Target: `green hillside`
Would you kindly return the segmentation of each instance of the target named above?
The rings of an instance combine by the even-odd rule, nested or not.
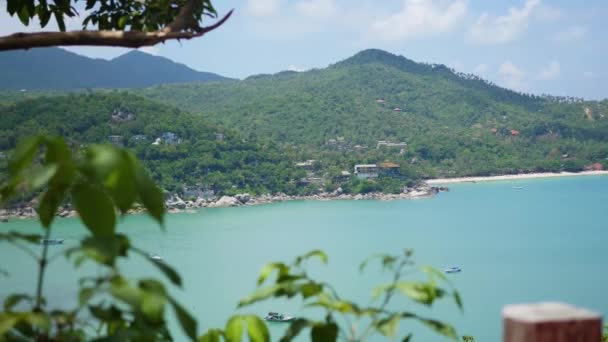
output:
[[[195,116],[171,107],[159,104],[125,92],[113,92],[104,94],[75,94],[63,96],[29,99],[10,104],[0,105],[0,149],[7,158],[19,138],[37,134],[62,135],[76,151],[83,145],[91,143],[117,143],[133,149],[156,179],[168,190],[179,190],[185,185],[203,184],[221,193],[244,191],[255,193],[280,192],[296,193],[303,190],[288,181],[303,177],[302,171],[294,170],[292,159],[271,144],[245,140],[233,131],[223,129],[208,123],[199,116]],[[176,141],[162,139],[164,133],[174,133]],[[158,145],[153,144],[157,138],[162,138]],[[222,133],[222,138],[215,133]]]
[[[366,50],[346,60],[325,68],[300,73],[290,72],[249,77],[245,80],[205,85],[164,85],[142,90],[141,94],[157,101],[175,105],[201,115],[212,122],[233,128],[250,138],[269,138],[281,145],[295,145],[307,152],[309,157],[323,158],[342,167],[351,166],[358,161],[385,159],[412,166],[428,176],[485,175],[503,173],[538,171],[577,170],[592,162],[604,162],[608,155],[608,102],[584,102],[525,95],[501,88],[471,75],[456,74],[445,66],[418,63],[380,50]],[[376,151],[377,142],[384,141],[405,142],[409,145],[402,154]],[[368,152],[338,151],[328,141],[342,137],[351,145],[368,146]]]
[[[167,83],[202,82],[223,81],[228,79],[213,73],[196,71],[182,64],[176,63],[166,58],[151,55],[135,50],[110,60],[88,58],[59,48],[44,48],[25,51],[16,51],[0,52],[0,69],[2,73],[0,80],[0,90],[24,90],[51,89],[55,90],[64,89],[110,88],[129,88],[144,87]]]

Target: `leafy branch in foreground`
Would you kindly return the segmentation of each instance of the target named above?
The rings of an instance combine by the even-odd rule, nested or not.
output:
[[[304,308],[322,308],[325,312],[325,320],[314,320],[306,318],[299,318],[291,322],[281,341],[291,341],[305,330],[309,330],[311,341],[335,341],[339,339],[350,341],[364,341],[376,333],[386,337],[393,337],[399,334],[399,325],[402,321],[411,320],[418,321],[430,329],[453,340],[458,340],[458,335],[454,327],[438,320],[422,316],[410,311],[391,310],[387,304],[395,302],[397,296],[429,306],[441,299],[450,298],[462,311],[462,302],[459,294],[442,272],[428,266],[416,267],[412,259],[413,252],[407,249],[401,255],[379,255],[371,258],[362,263],[360,268],[363,273],[369,262],[379,259],[383,268],[392,274],[392,279],[389,283],[378,286],[373,291],[372,300],[369,305],[362,306],[350,300],[342,298],[330,284],[314,280],[307,275],[302,263],[311,258],[317,258],[326,264],[328,260],[327,255],[318,249],[296,258],[291,264],[280,262],[269,263],[262,269],[257,282],[259,286],[267,284],[239,302],[239,307],[243,307],[273,298],[292,298],[300,295],[304,301]],[[216,329],[209,330],[200,341],[219,341],[222,335],[226,341],[239,341],[243,334],[242,323],[233,323],[242,320],[242,316],[235,316],[228,323],[224,331]],[[426,275],[426,280],[422,281],[403,279],[413,271],[419,271]],[[410,341],[413,334],[406,334],[403,341]],[[268,280],[273,274],[277,274],[274,282]],[[260,328],[260,333],[266,328]],[[254,341],[267,341],[264,339]]]
[[[89,340],[92,336],[122,340],[167,340],[171,338],[166,324],[165,313],[167,307],[172,307],[184,331],[192,340],[196,339],[196,321],[167,291],[162,283],[154,279],[140,279],[134,282],[124,278],[117,266],[117,259],[128,257],[130,252],[141,255],[152,263],[176,286],[181,286],[181,278],[168,264],[148,258],[145,252],[133,246],[127,236],[116,232],[117,212],[124,214],[138,201],[146,208],[149,215],[162,225],[164,214],[163,194],[130,152],[112,146],[94,145],[75,155],[61,137],[36,136],[26,139],[18,145],[8,166],[8,178],[0,191],[0,200],[4,203],[20,193],[38,193],[40,197],[38,211],[43,234],[24,234],[17,232],[0,233],[0,241],[7,242],[20,249],[36,260],[38,268],[35,294],[18,293],[7,296],[0,317],[0,340],[80,341]],[[50,238],[55,214],[66,201],[71,201],[90,234],[83,239],[78,246],[67,249],[63,254],[77,267],[87,260],[100,266],[95,276],[81,278],[77,307],[69,310],[49,308],[44,296],[45,269],[52,258],[48,258],[48,244],[44,244],[40,257],[29,246]]]

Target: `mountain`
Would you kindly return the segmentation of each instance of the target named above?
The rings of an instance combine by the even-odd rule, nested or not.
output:
[[[0,67],[2,77],[0,77],[0,90],[39,89],[75,89],[98,88],[129,88],[146,87],[161,84],[172,83],[225,81],[229,79],[213,73],[195,71],[182,64],[177,63],[165,58],[148,54],[135,50],[109,61],[101,59],[94,59],[82,56],[59,48],[45,48],[26,51],[12,51],[0,53]]]
[[[273,139],[277,144],[298,147],[309,152],[312,159],[323,154],[333,163],[343,158],[341,167],[351,166],[358,161],[376,161],[384,159],[413,164],[425,174],[438,176],[479,175],[528,171],[579,170],[591,162],[605,162],[608,155],[608,101],[582,101],[577,99],[542,97],[523,94],[499,87],[476,76],[457,73],[443,65],[419,63],[381,50],[366,50],[326,68],[302,72],[283,72],[273,75],[256,75],[241,81],[231,81],[218,84],[193,84],[165,85],[139,90],[139,94],[201,115],[212,122],[236,129],[249,138],[261,137]],[[375,149],[379,141],[406,142],[408,148],[392,153],[384,152],[385,148]],[[340,136],[347,146],[361,145],[359,152],[337,148],[335,142]]]
[[[124,145],[133,151],[162,186],[171,191],[181,190],[184,185],[202,184],[220,193],[244,191],[252,193],[284,192],[293,194],[303,190],[288,181],[304,177],[302,170],[294,170],[292,160],[270,144],[250,140],[246,141],[235,132],[211,124],[202,118],[137,96],[131,93],[114,91],[94,94],[72,94],[65,96],[41,97],[0,105],[0,180],[6,167],[6,157],[22,137],[41,134],[63,136],[71,147],[77,149],[87,144],[98,143],[114,143]]]

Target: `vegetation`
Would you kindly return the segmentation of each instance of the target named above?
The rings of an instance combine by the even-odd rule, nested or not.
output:
[[[421,64],[377,50],[366,50],[346,60],[326,68],[299,73],[293,72],[254,76],[244,80],[211,85],[163,85],[139,91],[144,96],[200,114],[212,122],[233,128],[250,138],[270,138],[279,144],[298,148],[304,157],[323,160],[345,169],[361,161],[390,161],[410,166],[422,177],[447,177],[547,171],[576,171],[591,163],[606,163],[608,142],[608,101],[587,102],[571,99],[532,96],[513,92],[468,75],[456,74],[444,66]],[[398,149],[388,150],[375,148],[380,139],[409,144],[402,155]],[[361,151],[338,149],[327,142],[342,136],[351,148],[358,144],[369,148]]]
[[[38,89],[52,90],[65,89],[120,88],[135,88],[167,83],[202,82],[220,81],[228,79],[216,74],[192,70],[186,66],[158,56],[154,56],[138,51],[133,51],[109,61],[101,59],[94,59],[86,57],[58,48],[47,48],[28,51],[15,51],[0,53],[0,68],[4,70],[2,79],[0,79],[0,89],[19,91],[23,89],[29,92]]]

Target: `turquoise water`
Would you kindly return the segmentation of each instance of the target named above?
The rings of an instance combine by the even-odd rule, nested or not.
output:
[[[199,319],[201,331],[210,327],[221,327],[235,310],[238,300],[254,290],[258,272],[266,262],[290,259],[312,249],[321,248],[329,254],[329,264],[322,267],[311,261],[311,275],[335,284],[344,297],[367,303],[374,285],[381,283],[386,278],[376,270],[360,275],[357,266],[366,256],[380,252],[398,253],[405,247],[415,248],[417,263],[433,265],[441,269],[453,265],[461,266],[464,272],[450,276],[463,297],[465,309],[461,314],[452,304],[444,303],[430,310],[405,301],[395,301],[395,307],[416,311],[453,323],[461,334],[474,335],[478,341],[501,341],[501,309],[505,304],[542,301],[562,301],[586,307],[604,314],[608,313],[608,299],[606,295],[608,248],[608,177],[600,176],[450,185],[451,192],[426,200],[295,202],[241,208],[206,209],[193,214],[169,214],[166,234],[144,216],[131,216],[122,220],[120,229],[130,235],[136,245],[160,255],[184,275],[184,290],[172,290]],[[34,290],[34,274],[26,272],[35,266],[26,256],[3,244],[0,248],[0,267],[12,273],[10,278],[0,278],[0,300],[8,292]],[[74,299],[72,293],[76,277],[62,256],[49,267],[50,276],[45,288],[52,305],[69,305]],[[241,312],[263,314],[270,310],[296,314],[320,315],[303,307],[300,298],[290,301],[276,301],[250,307]],[[56,237],[67,237],[66,248],[84,234],[77,219],[59,219],[55,225]],[[122,266],[126,273],[135,276],[155,274],[146,261],[134,257]],[[16,221],[0,225],[1,230],[18,229],[29,232],[38,229],[36,221]],[[444,341],[441,337],[427,332],[418,325],[407,325],[415,334],[415,341]],[[271,329],[275,341],[280,335],[282,326],[272,325]],[[98,272],[95,267],[84,267],[83,273]],[[513,190],[514,185],[523,186],[524,190]]]

